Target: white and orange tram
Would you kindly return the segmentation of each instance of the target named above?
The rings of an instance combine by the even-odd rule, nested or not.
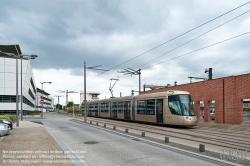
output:
[[[88,116],[92,116],[96,117],[126,120],[142,122],[146,122],[159,124],[185,126],[197,126],[197,119],[194,107],[193,102],[189,93],[185,91],[169,90],[170,91],[155,93],[145,94],[134,96],[130,96],[113,98],[101,100],[91,101],[87,102],[86,108]],[[84,104],[83,102],[82,107],[83,115],[84,113]]]

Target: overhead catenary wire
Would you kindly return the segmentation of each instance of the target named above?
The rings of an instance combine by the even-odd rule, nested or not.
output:
[[[194,30],[199,28],[215,20],[232,12],[250,3],[250,1],[247,2],[239,6],[224,13],[204,23],[181,34],[167,41],[152,48],[132,58],[117,65],[109,69],[109,71],[126,63],[130,61],[147,53],[168,43],[180,37],[186,35],[184,34],[188,34],[190,32],[194,31]],[[86,81],[89,81],[107,72],[106,70],[106,72],[102,72],[102,73],[97,75],[93,77]],[[76,87],[83,84],[82,82],[81,84],[79,84],[73,87]]]
[[[226,39],[216,43],[212,44],[209,45],[198,49],[184,54],[177,56],[174,57],[163,61],[157,63],[153,65],[148,66],[148,67],[143,68],[141,69],[146,69],[157,65],[160,64],[164,63],[168,61],[169,61],[182,57],[186,55],[188,55],[192,53],[200,51],[213,46],[229,41],[245,35],[250,34],[250,31],[245,33]],[[89,87],[90,88],[92,88],[98,85],[100,85],[104,83],[108,82],[110,81],[106,81],[104,82],[103,82],[99,84]],[[123,73],[122,75],[118,76],[118,78],[124,75]]]
[[[171,58],[170,59],[159,62],[153,65],[148,66],[148,67],[143,68],[141,69],[146,69],[159,64],[164,63],[171,60],[176,59],[189,54],[205,49],[219,44],[222,43],[223,43],[230,40],[246,35],[250,33],[250,32],[246,32],[246,33],[241,34],[227,39],[213,44],[209,45],[193,51],[187,53]]]
[[[210,30],[205,32],[206,33],[203,33],[200,35],[182,44],[178,46],[173,49],[172,49],[169,51],[153,59],[139,66],[138,68],[140,68],[145,65],[165,55],[166,55],[171,52],[191,42],[212,31],[230,22],[241,16],[242,16],[247,13],[250,12],[250,10],[247,11],[229,20]]]

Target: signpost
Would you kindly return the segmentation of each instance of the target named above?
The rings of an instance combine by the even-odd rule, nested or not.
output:
[[[40,104],[44,104],[44,100],[41,99],[40,102]]]
[[[43,108],[44,100],[42,98],[40,101],[40,104],[42,104],[42,108]],[[42,113],[42,118],[43,116],[43,112]],[[41,110],[43,111],[43,109]]]

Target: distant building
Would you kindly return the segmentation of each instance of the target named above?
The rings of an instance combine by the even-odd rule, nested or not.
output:
[[[36,109],[37,110],[45,112],[48,112],[53,110],[54,108],[53,106],[54,102],[54,98],[50,97],[50,94],[41,89],[37,88],[37,94],[36,98],[37,102],[36,100],[37,104]],[[44,100],[44,104],[40,104],[40,100]]]
[[[86,100],[89,101],[95,100],[99,100],[99,95],[101,94],[97,92],[87,92],[86,95]],[[80,94],[80,106],[83,101],[84,103],[84,91],[81,91]]]

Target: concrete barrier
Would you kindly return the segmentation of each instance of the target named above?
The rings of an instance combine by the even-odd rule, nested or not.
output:
[[[169,137],[165,136],[165,143],[169,143]]]
[[[205,152],[205,144],[200,144],[199,147],[199,151],[201,152]]]

